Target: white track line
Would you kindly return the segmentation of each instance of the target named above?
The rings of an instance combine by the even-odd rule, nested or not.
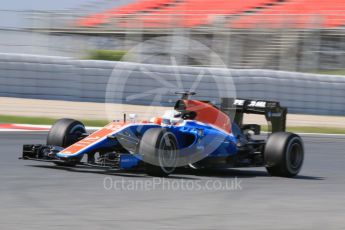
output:
[[[0,128],[0,132],[44,132],[48,131],[51,127],[51,125],[41,125],[23,124],[10,124],[8,125],[12,125],[15,127],[19,127],[14,129],[8,128]],[[85,128],[88,130],[97,130],[103,127],[100,127],[89,126]],[[30,130],[30,128],[37,128],[48,129],[46,130]]]

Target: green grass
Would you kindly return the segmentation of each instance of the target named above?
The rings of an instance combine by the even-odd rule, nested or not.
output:
[[[302,126],[289,126],[286,131],[290,132],[299,133],[316,133],[335,134],[345,134],[345,129],[343,128],[325,127],[320,127]],[[262,126],[261,129],[262,131],[266,131],[268,130],[267,126]]]
[[[31,124],[50,125],[52,124],[57,120],[52,118],[38,117],[28,117],[14,116],[0,115],[0,123],[6,123],[27,124]],[[321,127],[298,126],[291,126],[287,128],[287,131],[298,133],[322,133],[341,134],[345,134],[345,128]],[[105,125],[110,122],[104,120],[80,120],[87,126],[97,126],[101,127]],[[267,131],[267,126],[262,126],[262,131]]]
[[[127,52],[126,51],[118,50],[92,50],[91,52],[90,50],[88,57],[87,55],[86,59],[97,60],[117,61],[121,61],[123,57]]]
[[[334,75],[344,76],[345,74],[345,70],[320,70],[316,72],[313,73],[319,74]]]
[[[0,115],[0,123],[5,123],[24,124],[29,124],[46,125],[50,125],[54,123],[57,119],[52,118],[38,117],[28,117],[14,116]],[[109,123],[108,121],[104,120],[80,120],[87,126],[103,126]]]
[[[300,133],[320,133],[337,134],[345,134],[345,129],[343,128],[325,127],[313,127],[303,126],[299,127],[297,126],[295,127],[289,127],[288,126],[287,131],[291,132]]]

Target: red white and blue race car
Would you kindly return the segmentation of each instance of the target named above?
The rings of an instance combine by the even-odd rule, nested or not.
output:
[[[60,119],[53,125],[48,134],[46,145],[24,145],[21,159],[51,162],[64,167],[83,166],[110,169],[121,169],[144,168],[149,175],[156,176],[167,176],[179,167],[190,167],[194,169],[211,168],[264,167],[272,176],[292,177],[298,174],[301,169],[304,158],[304,150],[302,139],[296,134],[285,132],[287,109],[280,106],[279,102],[258,100],[247,100],[222,98],[220,108],[206,101],[191,100],[188,96],[196,94],[191,92],[182,92],[182,98],[177,101],[173,110],[168,111],[160,117],[156,117],[148,121],[137,122],[131,119],[120,122],[112,122],[101,129],[90,134],[86,132],[85,126],[81,122],[71,119]],[[243,124],[243,116],[248,113],[264,115],[272,132],[264,139],[260,139],[261,126],[254,124]],[[88,156],[84,161],[83,156]]]

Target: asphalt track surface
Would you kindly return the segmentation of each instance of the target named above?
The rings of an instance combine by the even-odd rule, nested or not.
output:
[[[205,172],[185,171],[174,174],[165,181],[159,181],[140,172],[106,172],[81,168],[69,169],[45,163],[17,160],[21,152],[21,145],[25,143],[44,143],[46,133],[27,133],[13,132],[9,133],[0,133],[1,152],[0,157],[0,229],[166,229],[288,229],[345,229],[345,136],[323,136],[319,135],[303,136],[306,150],[305,165],[299,177],[293,179],[269,177],[264,169],[258,168],[227,170],[219,172]]]

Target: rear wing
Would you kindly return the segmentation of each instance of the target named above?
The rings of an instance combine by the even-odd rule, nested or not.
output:
[[[243,114],[260,114],[264,115],[268,123],[268,127],[269,131],[274,132],[284,132],[286,129],[286,125],[287,107],[281,107],[279,102],[273,101],[259,100],[239,99],[221,98],[221,110],[230,115],[231,113],[234,117],[233,121],[241,127],[243,124]]]

